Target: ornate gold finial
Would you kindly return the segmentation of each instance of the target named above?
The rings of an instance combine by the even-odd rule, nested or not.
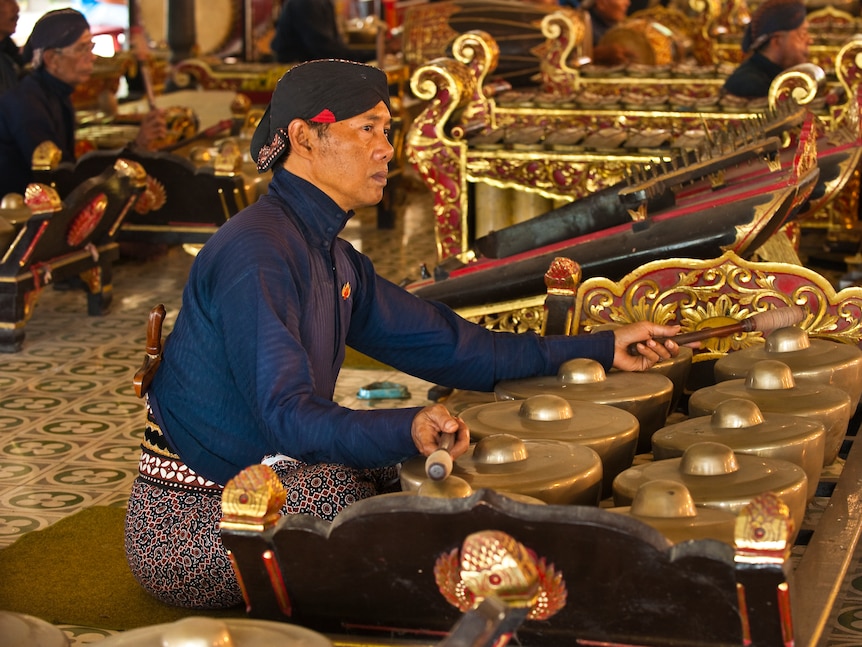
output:
[[[58,166],[62,159],[62,153],[57,145],[51,141],[45,141],[38,145],[33,153],[31,162],[33,170],[45,171],[54,169]]]
[[[241,93],[237,93],[231,102],[230,107],[231,115],[235,118],[243,118],[247,116],[252,106],[252,102],[248,95]]]
[[[147,174],[143,166],[138,162],[122,158],[118,158],[114,164],[114,168],[120,176],[132,178],[130,179],[134,187],[146,187]]]
[[[640,222],[646,220],[647,215],[647,203],[645,202],[640,204],[636,210],[629,209],[628,212],[629,215],[634,222]]]
[[[439,590],[448,602],[463,612],[473,608],[485,598],[493,594],[510,606],[531,608],[527,619],[544,620],[554,615],[565,606],[567,593],[562,574],[556,573],[552,565],[548,566],[543,558],[539,559],[529,550],[509,535],[498,531],[482,531],[469,535],[462,545],[460,560],[457,549],[442,555],[436,561],[434,571]]]
[[[790,546],[790,538],[793,533],[793,525],[788,506],[774,493],[769,492],[754,498],[738,515],[735,529],[736,561],[757,564],[768,564],[783,563],[789,558]]]
[[[545,284],[548,292],[553,294],[574,295],[581,278],[581,269],[578,263],[568,258],[562,257],[557,257],[552,262],[544,276]]]
[[[215,174],[221,176],[232,176],[241,170],[243,154],[239,145],[234,139],[227,139],[221,145],[216,156],[214,166]]]
[[[62,202],[55,188],[39,183],[30,183],[25,190],[25,203],[30,209],[33,214],[38,214],[53,213],[62,209]]]
[[[250,530],[261,531],[273,525],[280,517],[280,510],[286,501],[286,492],[278,477],[270,467],[263,464],[255,464],[243,470],[227,483],[222,494],[222,514],[221,527],[239,530]]]

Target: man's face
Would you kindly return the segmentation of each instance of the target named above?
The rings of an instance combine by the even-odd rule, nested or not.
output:
[[[334,200],[344,211],[375,205],[382,199],[387,180],[389,162],[395,152],[388,138],[391,125],[390,112],[382,100],[377,106],[358,116],[330,124],[323,135],[312,134],[312,147],[314,155],[311,181]]]
[[[778,53],[776,62],[785,69],[808,61],[808,52],[811,41],[807,20],[801,26],[794,30],[786,31],[775,35]]]
[[[0,0],[0,39],[5,38],[13,34],[16,31],[19,14],[19,8],[16,0]]]
[[[613,24],[623,21],[627,16],[627,12],[630,5],[630,0],[595,0],[595,11],[604,18],[608,23]]]
[[[75,43],[66,47],[46,50],[44,54],[44,63],[48,72],[59,79],[70,85],[75,86],[85,82],[89,79],[93,71],[95,59],[93,52],[93,45],[92,36],[89,30],[85,31]]]

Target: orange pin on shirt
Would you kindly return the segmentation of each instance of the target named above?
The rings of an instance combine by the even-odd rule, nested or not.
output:
[[[350,297],[351,293],[351,287],[349,281],[342,286],[341,292],[342,300],[346,300]]]

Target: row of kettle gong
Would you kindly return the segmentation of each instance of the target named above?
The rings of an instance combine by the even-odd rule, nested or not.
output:
[[[772,491],[787,505],[795,532],[800,528],[807,501],[814,495],[822,468],[835,461],[862,390],[862,352],[856,346],[809,338],[806,332],[793,326],[773,331],[762,345],[728,354],[715,363],[716,383],[690,394],[687,420],[666,425],[671,406],[685,382],[685,363],[692,360],[687,348],[668,366],[644,373],[607,372],[594,360],[576,359],[563,364],[557,376],[500,382],[492,394],[471,394],[446,404],[466,421],[476,442],[453,466],[452,481],[461,483],[461,489],[435,485],[435,496],[460,496],[475,489],[489,488],[540,503],[598,505],[611,496],[615,511],[639,517],[675,541],[708,536],[730,541],[736,515],[754,496]],[[415,493],[427,479],[419,456],[401,467],[402,489]]]

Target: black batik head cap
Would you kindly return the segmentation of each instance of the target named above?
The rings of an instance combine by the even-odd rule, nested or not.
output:
[[[39,50],[60,49],[74,44],[84,32],[90,29],[89,23],[82,13],[74,9],[67,8],[47,12],[37,20],[23,49],[25,58],[28,61],[32,59],[34,52]]]
[[[761,48],[769,39],[775,33],[795,30],[802,25],[806,17],[806,8],[804,3],[797,0],[767,0],[756,9],[743,34],[742,47],[743,52],[755,51]]]
[[[270,169],[288,150],[287,126],[296,118],[317,123],[333,123],[354,117],[370,110],[383,101],[391,111],[388,83],[385,72],[376,67],[345,60],[327,59],[301,63],[288,70],[277,83],[270,102],[252,137],[250,150],[260,173]]]

